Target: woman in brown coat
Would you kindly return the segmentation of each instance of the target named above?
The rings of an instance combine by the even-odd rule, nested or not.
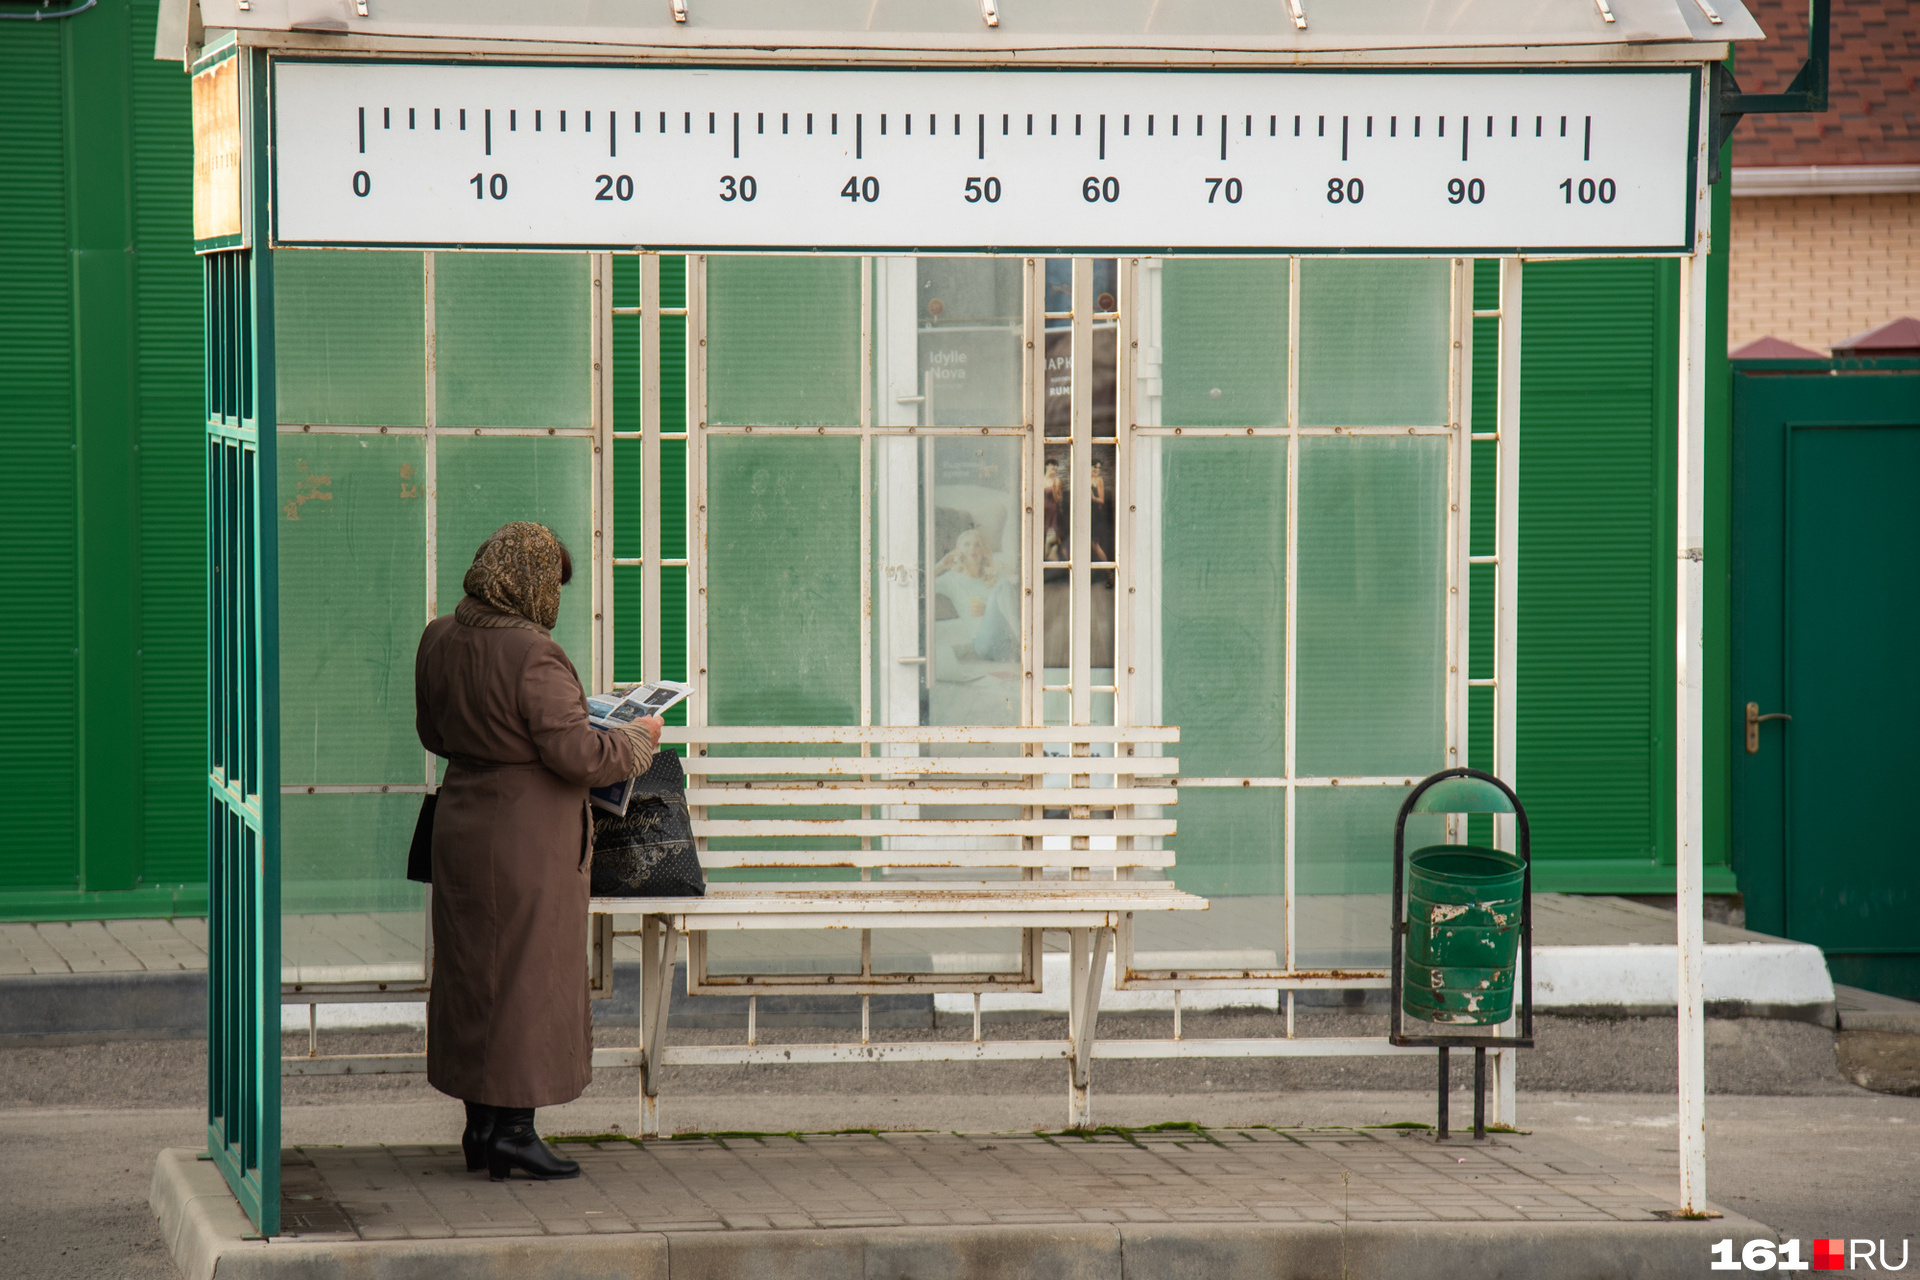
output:
[[[564,545],[542,525],[517,521],[502,527],[480,548],[463,582],[466,593],[453,614],[428,624],[417,652],[415,678],[418,735],[427,749],[449,761],[435,812],[432,852],[433,969],[428,1014],[428,1076],[435,1088],[466,1102],[468,1120],[463,1142],[470,1171],[485,1165],[496,1182],[518,1167],[537,1178],[575,1177],[579,1165],[556,1157],[534,1133],[534,1109],[577,1098],[591,1079],[591,1032],[586,957],[591,833],[587,789],[640,774],[653,759],[661,721],[644,719],[613,733],[593,728],[576,671],[550,633],[572,565]]]

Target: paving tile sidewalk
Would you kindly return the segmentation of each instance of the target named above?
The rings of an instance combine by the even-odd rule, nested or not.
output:
[[[1506,1135],[1441,1144],[1420,1131],[1258,1128],[1056,1135],[905,1132],[562,1142],[559,1149],[584,1165],[580,1179],[546,1184],[517,1179],[499,1185],[466,1171],[457,1146],[290,1149],[283,1160],[283,1222],[287,1241],[325,1242],[867,1227],[1114,1224],[1457,1223],[1648,1223],[1673,1206],[1630,1172],[1557,1137]]]

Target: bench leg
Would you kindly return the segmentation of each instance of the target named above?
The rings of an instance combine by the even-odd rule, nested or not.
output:
[[[642,1137],[659,1137],[658,1091],[662,1071],[661,1056],[664,1046],[678,933],[665,917],[647,916],[642,919],[642,970],[640,986],[640,1105],[639,1132]]]
[[[1070,1043],[1069,1128],[1087,1128],[1092,1126],[1090,1091],[1090,1065],[1101,987],[1113,931],[1103,928],[1069,930],[1070,950],[1069,1037]]]

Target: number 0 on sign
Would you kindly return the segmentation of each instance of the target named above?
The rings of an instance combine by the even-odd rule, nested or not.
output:
[[[273,85],[275,242],[290,245],[1024,251],[1690,252],[1697,153],[1697,72],[1671,69],[1493,72],[821,71],[280,61]]]

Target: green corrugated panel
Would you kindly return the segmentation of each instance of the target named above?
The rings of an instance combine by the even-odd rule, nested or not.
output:
[[[0,183],[0,455],[9,490],[0,508],[0,545],[5,545],[8,593],[23,615],[0,647],[8,691],[0,707],[0,829],[6,832],[0,862],[0,890],[26,887],[75,888],[78,882],[76,683],[78,628],[72,326],[63,141],[62,23],[9,23],[0,44]]]
[[[198,883],[206,877],[205,688],[204,452],[200,428],[204,406],[201,261],[192,254],[190,82],[178,65],[148,58],[158,5],[135,5],[130,32],[134,144],[133,165],[139,400],[139,677],[144,703],[143,883]]]
[[[1529,811],[1535,858],[1578,876],[1589,860],[1617,860],[1615,874],[1633,863],[1648,870],[1671,856],[1672,738],[1672,473],[1674,448],[1677,272],[1672,261],[1533,263],[1525,268],[1518,687],[1518,789]],[[1535,888],[1553,887],[1556,868],[1549,864]],[[1587,892],[1608,887],[1583,879]]]
[[[661,367],[660,408],[663,431],[685,431],[688,427],[686,384],[687,359],[685,318],[662,316],[660,355]],[[680,558],[686,555],[686,473],[684,441],[663,441],[661,449],[662,555],[666,558]],[[662,675],[672,679],[687,679],[687,580],[685,568],[662,568],[661,601]],[[662,257],[660,265],[661,306],[681,307],[686,303],[686,257]],[[684,724],[686,708],[684,703],[669,710],[668,723]]]

